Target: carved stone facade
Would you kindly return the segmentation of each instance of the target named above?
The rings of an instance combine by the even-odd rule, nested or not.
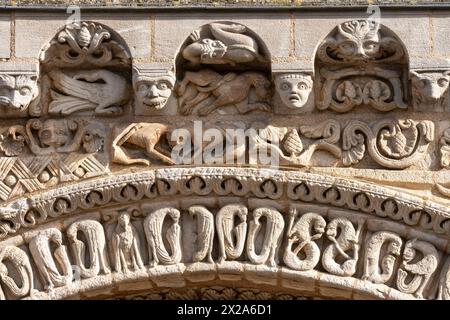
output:
[[[319,17],[305,12],[258,14],[252,20],[233,12],[208,14],[204,20],[185,12],[173,20],[170,14],[116,16],[111,20],[92,14],[66,24],[61,16],[21,15],[9,16],[14,29],[4,46],[12,45],[14,50],[0,59],[0,291],[0,299],[300,299],[450,299],[450,64],[444,59],[450,48],[440,44],[440,30],[450,25],[450,11],[426,12],[426,33],[411,36],[410,24],[424,24],[406,11],[399,19],[386,8],[386,15],[374,20],[365,13]],[[22,35],[28,24],[36,24],[36,37],[26,43]],[[433,33],[434,47],[427,48],[428,32]],[[132,21],[137,29],[127,29]]]

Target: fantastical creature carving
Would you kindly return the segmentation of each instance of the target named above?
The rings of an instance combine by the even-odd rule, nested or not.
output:
[[[277,157],[279,164],[286,165],[291,165],[308,166],[314,153],[319,150],[323,150],[327,151],[339,159],[341,156],[341,150],[336,144],[340,138],[340,124],[334,120],[328,120],[316,125],[306,125],[300,126],[299,130],[295,128],[276,127],[262,123],[254,123],[250,126],[258,131],[257,134],[250,135],[250,148],[254,148],[264,152],[269,149],[272,157]],[[299,132],[306,138],[314,140],[305,149],[302,138],[300,137]],[[250,149],[250,152],[255,152],[255,150]]]
[[[32,268],[27,254],[22,250],[14,246],[5,246],[0,249],[0,300],[5,300],[6,298],[4,291],[2,289],[2,285],[8,289],[8,290],[14,298],[22,298],[30,294],[34,291]],[[14,270],[14,273],[10,273],[5,263],[8,262]],[[19,282],[17,282],[17,278],[20,278]]]
[[[387,34],[386,30],[378,23],[373,20],[353,20],[339,24],[337,27],[319,46],[317,55],[323,61],[330,64],[349,63],[358,63],[372,61],[379,63],[384,63],[400,59],[405,53],[401,44],[397,39]]]
[[[378,283],[383,284],[390,280],[394,272],[395,261],[401,252],[402,240],[397,234],[385,231],[378,231],[372,235],[366,245],[364,261],[364,274],[362,278],[364,280],[368,280],[374,283]],[[387,243],[385,254],[381,257],[381,249]]]
[[[450,168],[450,128],[447,128],[443,133],[441,138],[439,142],[440,146],[440,163],[443,168]]]
[[[175,264],[180,262],[182,257],[181,244],[181,231],[179,223],[180,215],[179,210],[170,207],[166,207],[150,212],[143,222],[144,229],[149,247],[149,258],[151,266],[156,266],[161,263],[165,265]],[[164,221],[167,216],[172,220],[171,226],[167,229],[165,237],[167,239],[163,239],[163,227]],[[167,250],[164,243],[166,240],[170,247],[171,255]]]
[[[441,276],[439,283],[438,294],[437,299],[440,300],[450,300],[450,257],[448,257],[446,262],[442,269]]]
[[[75,72],[67,73],[54,69],[49,74],[52,81],[52,88],[51,92],[52,100],[49,105],[49,113],[65,115],[86,111],[93,111],[99,115],[117,115],[123,113],[123,107],[128,101],[130,97],[130,89],[126,79],[122,76],[113,72],[103,69],[84,70]]]
[[[417,121],[409,119],[395,121],[387,119],[375,123],[371,128],[366,124],[358,120],[350,121],[343,131],[343,164],[347,166],[358,163],[364,157],[367,143],[367,149],[373,160],[382,166],[388,168],[403,169],[415,164],[416,166],[426,156],[429,144],[434,140],[434,123],[427,120]]]
[[[208,263],[213,263],[212,253],[214,237],[214,217],[212,213],[205,207],[196,205],[197,206],[191,206],[187,209],[190,216],[196,218],[197,222],[197,229],[196,233],[197,237],[196,239],[197,249],[192,258],[193,262],[200,262],[207,258]]]
[[[103,227],[100,223],[94,220],[83,220],[72,223],[66,232],[71,244],[77,266],[80,268],[80,277],[89,278],[96,276],[101,271],[105,274],[109,274],[110,270],[108,265],[107,258],[106,242]],[[77,237],[79,232],[81,232],[86,240],[86,243],[81,240]],[[89,261],[87,265],[85,261]]]
[[[304,107],[308,101],[313,88],[313,80],[311,76],[306,74],[298,73],[287,73],[283,74],[280,74],[275,77],[275,84],[276,90],[281,100],[285,106],[291,109],[300,109]]]
[[[247,229],[247,217],[248,211],[247,207],[241,204],[230,204],[221,208],[216,215],[216,227],[219,244],[219,263],[223,263],[227,259],[233,260],[237,259],[242,255],[245,244],[245,241]],[[236,224],[236,220],[238,220],[237,226]]]
[[[64,286],[72,282],[73,276],[73,272],[67,252],[66,246],[62,244],[62,234],[57,228],[50,228],[43,231],[41,231],[30,240],[29,247],[30,251],[35,263],[44,283],[44,288],[51,291],[55,287]],[[52,254],[52,249],[56,244],[56,248]]]
[[[415,239],[413,239],[406,243],[402,258],[403,258],[402,263],[397,272],[397,287],[402,292],[412,294],[418,298],[423,298],[423,294],[433,274],[437,269],[440,258],[439,253],[433,245],[427,242]]]
[[[196,72],[187,71],[182,81],[180,81],[176,89],[180,112],[185,115],[197,113],[200,115],[206,115],[218,109],[222,109],[228,106],[234,106],[241,115],[255,110],[266,111],[270,111],[270,105],[268,104],[270,96],[270,82],[264,74],[257,72],[250,71],[238,74],[236,73],[229,73],[222,75],[215,71],[208,69],[203,69]]]
[[[175,84],[175,77],[170,71],[160,70],[145,70],[134,68],[133,71],[133,85],[136,101],[139,106],[145,109],[149,109],[160,110],[165,107],[167,101],[171,95]]]
[[[5,108],[5,112],[23,111],[27,109],[39,93],[37,82],[37,76],[28,74],[8,74],[0,74],[0,106]]]
[[[252,219],[249,224],[247,240],[247,253],[249,260],[256,264],[267,264],[272,267],[276,266],[278,262],[278,253],[282,238],[282,234],[284,227],[284,219],[280,212],[273,208],[269,207],[264,207],[253,210]],[[265,218],[265,231],[261,249],[259,255],[256,251],[256,239],[262,227],[261,218]]]
[[[132,147],[142,149],[146,156],[159,160],[166,164],[174,164],[174,161],[170,157],[169,150],[163,150],[161,146],[157,144],[168,134],[170,129],[168,125],[157,123],[135,123],[128,126],[124,129],[120,128],[116,129],[116,136],[112,143],[112,161],[119,164],[124,164],[128,165],[133,164],[140,164],[149,165],[151,164],[150,160],[146,159],[141,156],[137,158],[133,157]]]
[[[140,252],[139,237],[136,229],[132,224],[130,220],[131,218],[130,213],[126,212],[122,212],[118,214],[117,223],[112,235],[112,251],[114,259],[114,269],[118,272],[128,272],[130,268],[135,271],[144,267]]]
[[[319,240],[325,232],[326,222],[323,217],[316,213],[304,213],[296,222],[295,220],[298,214],[296,209],[292,209],[289,213],[289,224],[286,232],[287,242],[283,257],[283,261],[290,268],[303,271],[312,270],[317,265],[320,260],[320,249],[315,241]],[[303,254],[304,258],[300,258],[299,254]]]
[[[196,30],[190,35],[192,43],[186,46],[182,52],[183,57],[194,65],[205,64],[228,64],[232,65],[246,63],[263,59],[259,53],[259,48],[257,42],[252,36],[248,34],[246,27],[240,24],[223,22],[215,22],[209,24],[202,29]]]
[[[130,64],[130,55],[128,51],[116,36],[100,24],[89,22],[82,22],[77,24],[75,23],[66,25],[64,30],[59,33],[42,52],[40,58],[41,62],[48,66],[64,67],[87,66],[99,67],[110,66],[122,66]]]
[[[361,233],[364,222],[358,221],[358,226],[356,232],[352,222],[344,218],[336,218],[327,224],[326,236],[332,243],[323,250],[322,260],[322,264],[325,269],[332,274],[343,276],[352,276],[356,271],[356,267],[359,256],[359,251],[361,240]],[[352,255],[349,255],[348,251],[352,251]]]
[[[412,102],[414,111],[429,112],[446,112],[450,111],[449,98],[449,91],[450,71],[438,72],[428,71],[410,71],[413,98]]]

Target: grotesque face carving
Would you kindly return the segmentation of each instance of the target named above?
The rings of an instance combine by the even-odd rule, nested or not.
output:
[[[412,77],[412,85],[414,89],[414,94],[419,95],[424,99],[432,101],[436,101],[443,97],[447,91],[449,87],[450,75],[450,70],[443,73],[439,72],[420,73],[412,71],[411,73]]]
[[[76,130],[76,124],[63,120],[46,120],[42,125],[38,132],[39,139],[41,143],[44,147],[59,147],[63,146],[67,144],[71,136],[71,131]]]
[[[284,74],[276,77],[275,82],[277,91],[283,103],[289,108],[295,109],[302,108],[306,103],[312,90],[313,82],[311,76],[307,75],[299,74]]]
[[[162,109],[165,105],[172,92],[174,86],[175,78],[170,74],[165,75],[155,76],[150,76],[144,75],[135,77],[134,82],[134,86],[136,97],[137,103],[142,106],[158,110]]]
[[[27,109],[32,100],[37,97],[38,93],[37,79],[36,76],[28,75],[10,75],[0,74],[0,105],[8,108],[13,110],[22,111]]]

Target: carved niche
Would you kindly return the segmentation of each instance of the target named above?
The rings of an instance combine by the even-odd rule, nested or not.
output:
[[[179,113],[186,115],[193,114],[206,115],[216,111],[220,113],[236,113],[243,114],[258,110],[263,111],[270,111],[271,86],[270,75],[270,56],[265,46],[258,36],[244,25],[230,22],[215,22],[203,26],[192,32],[189,38],[184,42],[176,59],[177,78],[179,82],[176,88],[178,99]]]
[[[374,21],[364,20],[351,20],[338,25],[319,45],[315,59],[316,97],[317,108],[321,110],[330,109],[337,112],[346,112],[358,106],[369,106],[380,111],[389,111],[396,108],[405,109],[408,96],[408,61],[405,48],[395,34],[384,26]]]
[[[92,114],[107,116],[114,116],[122,114],[130,98],[131,70],[131,57],[128,49],[119,35],[101,24],[90,22],[82,22],[78,24],[66,25],[42,51],[40,57],[41,71],[44,100],[48,102],[48,110],[44,110],[51,115]]]

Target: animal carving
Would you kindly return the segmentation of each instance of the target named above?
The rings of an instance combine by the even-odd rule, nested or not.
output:
[[[356,265],[359,257],[360,237],[363,224],[362,222],[358,222],[358,227],[356,231],[353,225],[349,220],[342,218],[335,218],[327,225],[326,236],[332,243],[323,250],[322,263],[323,267],[330,273],[341,276],[352,276],[356,271]],[[353,251],[352,257],[346,252]]]
[[[209,70],[201,70],[197,72],[186,72],[183,79],[176,88],[176,92],[179,98],[179,102],[180,112],[185,115],[193,114],[195,108],[200,115],[206,115],[218,109],[233,105],[241,115],[255,110],[270,111],[268,100],[270,96],[270,81],[263,74],[255,72],[246,72],[239,74],[233,73],[229,73],[223,76],[215,71]]]
[[[37,81],[37,77],[34,75],[28,75],[24,74],[16,75],[0,74],[0,106],[5,107],[7,111],[22,111],[27,109],[35,98],[38,96],[39,92]]]
[[[26,296],[34,291],[33,286],[33,275],[31,265],[27,254],[22,250],[13,246],[7,246],[0,249],[0,281],[11,293],[16,298],[21,298]],[[9,273],[8,269],[5,264],[6,260],[13,266],[15,277]],[[1,285],[0,288],[0,300],[5,300],[6,298]],[[17,284],[17,276],[20,280]]]
[[[99,274],[100,270],[105,274],[109,274],[110,271],[107,260],[106,243],[103,228],[101,224],[94,220],[82,220],[84,221],[73,222],[67,230],[67,234],[70,241],[75,258],[76,263],[80,268],[80,275],[85,278],[90,278]],[[78,232],[82,232],[86,240],[86,244],[77,237]],[[87,246],[89,254],[89,264],[87,267],[85,263],[87,257],[86,246]]]
[[[234,260],[240,257],[244,249],[247,226],[247,218],[248,210],[244,205],[238,204],[232,204],[222,207],[216,215],[216,226],[219,243],[219,263],[222,263],[228,259]],[[236,226],[235,224],[235,220],[236,216],[240,220]]]
[[[413,101],[413,107],[414,111],[431,112],[437,112],[450,111],[449,100],[449,91],[450,71],[440,72],[431,72],[421,73],[413,71],[410,72],[411,78]]]
[[[278,262],[278,250],[282,240],[282,234],[284,227],[284,223],[283,216],[276,210],[272,208],[258,208],[253,211],[253,218],[250,222],[247,241],[247,251],[250,261],[256,264],[261,264],[265,263],[274,268]],[[257,236],[262,226],[261,220],[262,216],[266,219],[264,240],[262,244],[262,248],[259,254],[256,253],[255,242]]]
[[[441,278],[439,282],[439,286],[437,299],[440,300],[450,300],[450,258],[447,258],[447,260],[442,270],[441,274]]]
[[[132,269],[136,271],[143,268],[143,264],[139,248],[139,241],[136,228],[130,223],[130,214],[126,212],[119,214],[117,224],[112,236],[112,249],[114,258],[115,268],[116,272],[128,272],[131,264]]]
[[[52,88],[55,89],[51,91],[52,101],[49,105],[49,113],[65,115],[88,110],[94,110],[95,113],[101,115],[113,115],[122,113],[122,106],[128,102],[130,89],[125,78],[108,70],[98,69],[86,71],[79,71],[73,75],[69,75],[57,70],[53,70],[48,74],[52,81]]]
[[[207,257],[208,262],[213,263],[212,252],[214,236],[214,217],[212,213],[207,209],[203,206],[192,206],[188,208],[188,212],[191,217],[196,217],[197,221],[197,241],[198,249],[195,253],[193,257],[193,262],[198,262],[202,261]]]
[[[381,231],[373,234],[367,244],[365,252],[364,265],[364,274],[362,278],[363,280],[367,280],[379,284],[384,284],[392,277],[394,270],[395,259],[400,255],[401,251],[402,241],[400,237],[392,232]],[[388,245],[384,254],[380,262],[380,256],[382,247],[387,241]]]
[[[57,229],[51,228],[41,232],[30,241],[29,248],[33,258],[44,282],[45,289],[51,290],[55,287],[65,286],[71,282],[73,278],[72,268],[67,253],[66,246],[62,245],[62,233]],[[56,244],[56,248],[52,255],[52,247]],[[59,263],[59,269],[57,266]],[[60,270],[62,270],[62,275],[60,271]],[[55,260],[53,257],[54,254]]]
[[[403,254],[403,261],[397,273],[397,286],[399,290],[405,293],[413,294],[418,298],[423,298],[423,293],[433,274],[437,269],[440,257],[438,252],[434,246],[421,240],[414,239],[407,242]],[[412,263],[418,257],[417,252],[420,252],[421,259],[416,262]],[[407,284],[407,278],[409,274],[413,276]]]
[[[148,165],[152,164],[149,160],[141,158],[133,158],[132,153],[126,149],[127,145],[140,148],[144,150],[145,154],[152,158],[155,158],[167,164],[174,164],[174,161],[167,155],[168,151],[160,149],[157,145],[164,135],[169,133],[169,126],[157,123],[136,123],[130,125],[123,130],[120,131],[112,143],[112,161],[116,163],[129,165],[134,164],[141,164]]]
[[[167,265],[179,263],[181,261],[182,255],[180,244],[181,238],[181,231],[179,223],[180,213],[177,209],[168,207],[170,208],[162,208],[152,212],[148,216],[144,221],[144,229],[149,246],[149,259],[153,259],[151,266],[155,266],[161,263]],[[169,216],[173,222],[166,232],[166,240],[170,247],[171,254],[166,250],[162,234],[163,230],[163,224],[166,216]]]
[[[283,259],[287,266],[295,270],[300,270],[302,271],[311,270],[316,266],[320,259],[320,250],[315,241],[321,238],[325,231],[326,223],[323,217],[315,213],[305,213],[294,223],[297,216],[297,211],[294,209],[290,211],[289,224],[287,230],[287,245],[284,254]],[[304,257],[302,260],[299,256],[302,252]],[[297,244],[295,248],[292,247]]]

